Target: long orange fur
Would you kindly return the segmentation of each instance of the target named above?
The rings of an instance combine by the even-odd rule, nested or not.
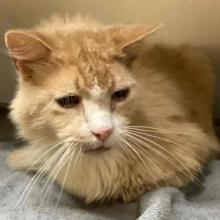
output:
[[[121,25],[103,26],[89,19],[80,17],[71,19],[63,19],[55,18],[29,30],[12,30],[6,33],[5,39],[6,45],[18,71],[19,77],[18,89],[11,105],[11,118],[17,126],[18,134],[28,141],[28,145],[11,153],[9,160],[10,165],[16,169],[30,169],[46,173],[53,178],[67,191],[82,198],[87,202],[110,200],[131,201],[146,192],[160,186],[168,185],[178,187],[184,186],[191,181],[196,181],[196,175],[205,163],[219,151],[219,146],[213,130],[212,119],[212,111],[214,80],[212,69],[206,57],[188,46],[172,47],[157,45],[152,45],[146,41],[148,35],[155,31],[157,27],[146,25]],[[119,104],[111,104],[112,113],[120,122],[120,135],[116,138],[118,142],[110,146],[110,150],[100,153],[87,154],[82,151],[84,143],[91,141],[92,134],[83,130],[82,125],[85,121],[83,113],[83,106],[69,110],[60,108],[54,100],[68,93],[75,92],[79,93],[83,90],[90,92],[95,85],[108,93],[107,97],[118,88],[131,84],[131,91],[127,100]],[[59,149],[65,145],[72,146],[69,151],[63,151],[65,164],[61,163],[61,154],[44,169],[41,169]],[[59,141],[58,147],[50,150]],[[52,172],[57,163],[56,172]]]

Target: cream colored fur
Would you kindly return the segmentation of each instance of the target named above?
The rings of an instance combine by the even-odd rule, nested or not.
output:
[[[16,169],[30,169],[38,171],[62,146],[70,144],[80,137],[79,144],[69,151],[62,153],[68,155],[75,149],[75,153],[70,163],[66,163],[57,175],[52,175],[64,189],[88,202],[118,199],[116,200],[130,201],[150,190],[160,186],[167,185],[178,187],[184,186],[191,181],[196,181],[196,173],[200,171],[203,165],[219,151],[219,146],[213,131],[212,120],[212,107],[214,80],[212,69],[206,57],[187,46],[182,46],[177,48],[149,45],[143,40],[155,29],[153,26],[135,25],[128,26],[124,25],[102,26],[89,19],[78,18],[65,20],[56,18],[30,30],[11,30],[6,35],[6,44],[17,68],[19,76],[18,89],[11,105],[11,118],[17,126],[18,134],[30,143],[26,146],[13,152],[9,158],[10,165]],[[89,143],[91,146],[99,144],[88,128],[86,112],[91,115],[97,113],[86,109],[89,102],[106,112],[106,120],[111,120],[115,128],[113,133],[105,143],[110,149],[104,152],[85,153],[81,148]],[[81,94],[84,104],[74,109],[63,109],[54,100],[70,93]],[[124,141],[119,142],[127,130],[126,126],[140,126],[136,137],[139,141],[130,142],[132,149]],[[130,87],[130,93],[127,99],[119,103],[112,103],[110,97],[113,92],[124,87]],[[44,171],[50,175],[55,165],[59,163],[60,156]],[[63,144],[49,153],[45,153],[61,139],[65,139]],[[90,94],[89,98],[84,95],[83,91]],[[150,130],[149,126],[160,130]],[[141,126],[147,126],[144,131]],[[79,158],[76,164],[77,154]]]

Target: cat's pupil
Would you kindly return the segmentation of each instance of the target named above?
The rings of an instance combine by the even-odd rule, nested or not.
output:
[[[122,89],[117,91],[114,93],[113,92],[112,99],[112,100],[117,101],[123,101],[126,97],[127,99],[127,97],[129,93],[129,89],[127,87],[126,89]]]
[[[56,101],[61,107],[66,108],[71,108],[77,106],[80,102],[80,97],[78,96],[66,96],[64,97],[63,97],[56,99]]]

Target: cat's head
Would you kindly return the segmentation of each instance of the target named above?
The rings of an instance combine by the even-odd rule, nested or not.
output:
[[[26,30],[12,30],[7,32],[5,36],[5,42],[19,75],[19,87],[16,96],[11,105],[12,110],[11,114],[12,118],[18,126],[18,130],[22,136],[31,141],[42,140],[49,143],[53,141],[63,140],[74,143],[78,140],[83,146],[85,151],[102,147],[110,148],[116,146],[120,138],[120,133],[122,129],[133,121],[136,116],[137,119],[140,106],[138,105],[139,93],[137,81],[132,73],[127,66],[127,61],[132,58],[127,52],[130,46],[144,39],[157,28],[144,25],[120,25],[104,27],[89,26],[87,27],[85,23],[74,25],[74,23],[60,23],[52,22],[34,29]]]

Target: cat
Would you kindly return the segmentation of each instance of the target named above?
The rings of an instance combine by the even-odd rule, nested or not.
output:
[[[205,55],[186,45],[175,47],[151,43],[147,40],[159,27],[145,24],[129,25],[120,24],[110,25],[103,25],[91,19],[78,16],[64,19],[58,17],[50,19],[31,29],[23,29],[9,30],[5,35],[5,44],[18,72],[18,87],[10,108],[10,117],[17,127],[18,135],[29,142],[26,146],[15,150],[10,154],[8,161],[11,167],[18,170],[31,170],[46,174],[68,192],[83,199],[87,203],[99,201],[119,200],[125,202],[133,201],[144,193],[162,186],[172,186],[180,188],[197,179],[196,175],[207,161],[214,157],[219,150],[219,145],[213,130],[212,119],[212,113],[214,82],[214,77],[211,65]]]

